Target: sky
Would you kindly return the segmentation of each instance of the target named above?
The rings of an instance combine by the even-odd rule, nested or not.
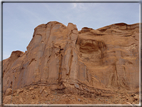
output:
[[[79,31],[80,29],[84,27],[88,27],[90,28],[97,29],[111,24],[124,22],[125,23],[130,24],[139,23],[140,21],[140,4],[138,3],[3,3],[3,59],[9,58],[13,50],[14,51],[19,50],[24,52],[27,50],[26,48],[30,42],[33,36],[34,30],[35,27],[41,24],[45,24],[49,22],[50,21],[57,21],[67,26],[70,22],[76,25]]]

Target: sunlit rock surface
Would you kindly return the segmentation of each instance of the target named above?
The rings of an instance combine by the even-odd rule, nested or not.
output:
[[[41,84],[49,87],[50,90],[61,90],[64,92],[69,93],[73,91],[73,93],[78,93],[78,90],[84,93],[90,93],[94,95],[107,96],[105,93],[112,95],[111,90],[134,91],[139,89],[139,24],[135,24],[129,25],[122,23],[114,24],[100,28],[95,30],[91,28],[84,27],[79,32],[75,24],[70,23],[66,26],[56,21],[53,21],[46,24],[42,24],[36,27],[34,31],[33,37],[27,48],[26,52],[17,51],[13,51],[10,57],[3,61],[3,92],[4,96],[7,92],[7,90],[11,88],[13,93],[22,88]]]

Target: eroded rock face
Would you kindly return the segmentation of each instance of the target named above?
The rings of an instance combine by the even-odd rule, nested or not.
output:
[[[80,31],[79,34],[77,45],[79,48],[79,54],[78,52],[79,57],[83,62],[91,75],[92,81],[91,81],[93,86],[96,87],[100,85],[100,87],[113,87],[129,89],[129,90],[134,89],[139,87],[139,29],[138,24],[130,25],[129,25],[122,23],[118,23],[120,24],[115,24],[108,26],[95,30],[87,28]]]
[[[76,88],[82,90],[90,91],[96,88],[99,89],[109,89],[114,88],[118,89],[133,90],[139,88],[139,24],[128,25],[124,23],[115,24],[111,25],[95,30],[94,29],[85,27],[80,31],[77,30],[76,25],[70,23],[66,26],[58,22],[53,21],[48,23],[37,26],[34,31],[33,37],[27,48],[27,50],[25,53],[20,51],[13,51],[10,57],[3,61],[3,88],[4,94],[8,88],[12,88],[13,91],[21,88],[27,86],[35,84],[44,84],[49,85],[51,90],[57,89],[59,90],[67,88]]]

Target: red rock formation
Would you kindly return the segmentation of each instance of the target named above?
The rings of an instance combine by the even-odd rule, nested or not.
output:
[[[27,48],[27,50],[25,53],[20,51],[13,51],[10,57],[3,61],[3,91],[5,94],[7,89],[12,88],[13,92],[17,90],[26,86],[37,84],[42,84],[49,85],[50,89],[52,90],[77,89],[83,91],[91,92],[97,94],[96,89],[102,90],[113,89],[119,89],[132,91],[139,88],[139,24],[128,25],[124,23],[113,24],[96,30],[89,28],[85,27],[80,31],[77,30],[76,25],[70,23],[66,26],[58,22],[53,21],[48,23],[37,26],[34,31],[33,37]]]

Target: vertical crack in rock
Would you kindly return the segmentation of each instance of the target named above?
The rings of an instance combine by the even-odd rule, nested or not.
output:
[[[61,84],[62,78],[62,66],[63,54],[62,56],[63,52],[63,48],[62,50],[60,46],[59,55],[59,73],[58,80],[58,84]]]
[[[72,49],[71,49],[69,62],[69,73],[68,71],[67,75],[70,75],[72,62],[73,58],[73,54]]]

